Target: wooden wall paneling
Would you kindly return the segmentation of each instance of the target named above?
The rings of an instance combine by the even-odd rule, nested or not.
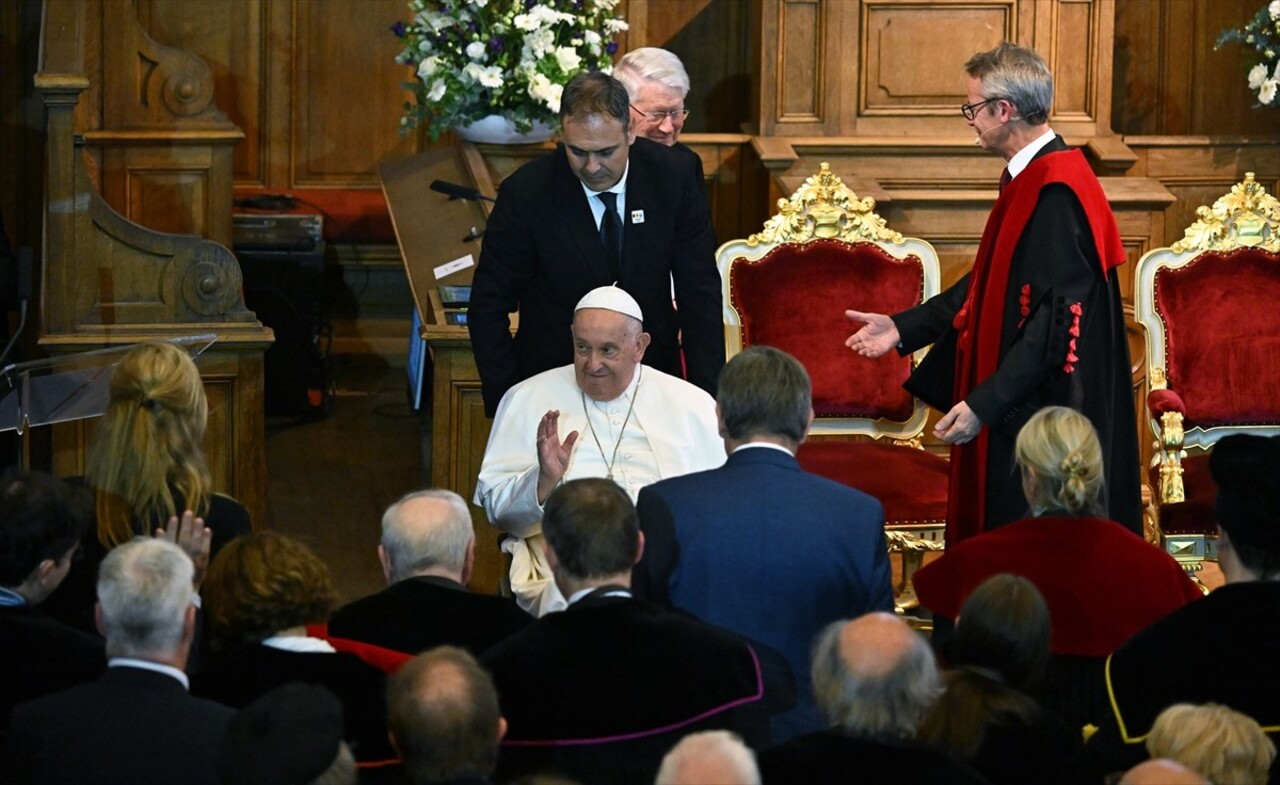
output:
[[[267,0],[240,0],[236,2],[221,0],[137,0],[137,17],[142,27],[155,39],[196,53],[209,65],[213,74],[213,88],[218,106],[245,134],[244,140],[234,148],[233,170],[236,181],[260,185],[265,179],[264,153],[266,148],[264,136],[266,74],[269,22]]]
[[[1114,128],[1121,133],[1135,135],[1197,135],[1276,134],[1274,111],[1255,111],[1256,98],[1246,86],[1241,46],[1233,43],[1216,52],[1212,46],[1223,29],[1241,27],[1260,8],[1260,0],[1150,0],[1117,3],[1115,17],[1115,70],[1112,82]]]
[[[1164,211],[1164,235],[1158,246],[1167,245],[1182,238],[1184,230],[1196,220],[1195,211],[1200,205],[1210,206],[1244,178],[1245,172],[1255,172],[1256,179],[1275,195],[1280,187],[1280,138],[1275,137],[1129,136],[1124,139],[1139,157],[1134,172],[1161,181],[1178,199]]]
[[[736,133],[753,117],[750,108],[755,41],[751,31],[758,3],[735,0],[632,0],[627,9],[627,20],[634,25],[628,40],[628,50],[643,46],[655,46],[667,49],[680,57],[689,75],[691,87],[685,106],[691,110],[684,127],[684,133]],[[637,24],[644,24],[645,36],[634,35]],[[642,9],[642,22],[635,21]]]
[[[964,62],[975,52],[992,48],[1003,40],[1012,40],[1016,37],[1017,5],[1011,0],[971,3],[960,6],[943,2],[924,3],[884,0],[863,3],[861,37],[856,39],[862,66],[856,80],[857,102],[851,124],[844,133],[871,134],[958,134],[968,131],[958,109],[965,99]]]
[[[292,146],[294,157],[291,187],[378,187],[377,164],[383,159],[409,155],[417,150],[416,138],[399,136],[399,122],[405,97],[401,85],[407,70],[396,66],[394,60],[402,44],[389,30],[391,23],[408,15],[405,0],[295,0],[292,60],[295,64]]]

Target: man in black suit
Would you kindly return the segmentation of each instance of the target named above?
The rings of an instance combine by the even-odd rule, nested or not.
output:
[[[330,635],[370,643],[412,655],[443,644],[459,646],[477,655],[530,623],[533,619],[508,599],[468,592],[466,586],[472,575],[475,541],[469,509],[463,498],[448,490],[425,490],[407,494],[384,511],[378,555],[389,587],[381,592],[354,602],[337,611],[328,622]]]
[[[766,701],[775,687],[765,684],[756,651],[731,633],[633,598],[630,591],[631,568],[644,549],[635,509],[625,491],[609,479],[591,478],[566,482],[548,497],[542,522],[547,557],[560,590],[570,600],[567,610],[548,614],[486,653],[481,660],[493,674],[508,727],[495,780],[504,781],[534,771],[552,771],[582,782],[652,783],[663,755],[686,733],[707,729],[731,729],[756,746],[766,737]]]
[[[857,781],[898,783],[905,785],[941,783],[978,785],[987,781],[977,772],[914,740],[918,722],[942,689],[935,659],[927,641],[892,613],[873,612],[847,622],[832,623],[815,644],[812,667],[814,696],[829,729],[801,736],[762,752],[758,760],[764,784],[829,782],[833,772],[856,772]]]
[[[214,784],[217,744],[234,710],[188,695],[185,669],[196,625],[192,561],[176,544],[160,539],[137,539],[114,548],[100,565],[96,621],[107,642],[108,670],[99,680],[19,705],[13,712],[7,762],[8,781],[52,785],[134,785],[174,783]]]
[[[480,261],[474,276],[468,320],[487,416],[493,416],[504,393],[517,382],[543,371],[570,363],[573,353],[569,330],[576,302],[591,289],[616,283],[639,302],[651,340],[643,362],[669,374],[682,377],[681,342],[689,381],[712,393],[724,356],[720,279],[714,261],[715,242],[700,178],[691,159],[651,140],[636,138],[626,89],[615,78],[599,73],[582,73],[566,84],[561,101],[562,146],[526,165],[503,181],[487,226]],[[519,310],[519,332],[512,338],[509,313]],[[672,306],[672,283],[679,311]]]
[[[61,624],[41,612],[38,605],[62,582],[78,549],[80,539],[92,516],[92,502],[87,492],[44,474],[10,469],[0,481],[0,675],[0,734],[7,727],[10,713],[14,705],[98,677],[107,664],[102,639]]]

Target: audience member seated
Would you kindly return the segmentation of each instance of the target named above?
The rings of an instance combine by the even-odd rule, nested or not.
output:
[[[344,736],[359,761],[380,761],[393,757],[386,735],[385,674],[353,653],[336,651],[328,641],[307,635],[306,625],[326,622],[336,597],[326,565],[302,542],[270,531],[240,537],[228,544],[211,564],[203,586],[204,607],[208,617],[212,649],[203,671],[194,678],[194,692],[240,709],[277,686],[293,681],[326,686],[339,697],[344,709]]]
[[[381,541],[377,552],[389,588],[336,610],[327,627],[332,635],[365,642],[413,655],[440,645],[457,645],[477,655],[533,621],[509,599],[467,591],[473,568],[475,540],[469,508],[463,498],[448,490],[425,490],[408,494],[389,507],[383,515]]]
[[[389,680],[387,696],[389,715],[388,724],[393,743],[401,758],[400,765],[367,769],[362,772],[361,785],[444,785],[482,785],[489,783],[498,759],[499,743],[506,731],[506,722],[500,714],[498,694],[488,673],[468,651],[452,646],[441,646],[413,658]]]
[[[51,785],[139,785],[143,783],[214,784],[217,744],[234,712],[231,708],[188,695],[185,669],[195,630],[194,565],[182,549],[170,542],[151,538],[128,542],[113,549],[99,566],[97,616],[109,659],[107,671],[98,681],[81,685],[19,705],[13,711],[6,782]]]
[[[74,565],[65,582],[47,603],[47,612],[75,626],[92,630],[93,592],[97,566],[107,551],[139,535],[148,535],[163,527],[177,525],[176,516],[192,510],[211,534],[210,552],[214,554],[233,538],[251,530],[248,512],[236,501],[215,491],[201,444],[205,434],[208,404],[198,369],[185,349],[171,343],[138,344],[118,361],[111,374],[108,404],[88,454],[83,483],[93,491],[96,523],[82,540],[84,558]],[[205,565],[196,564],[199,573]]]
[[[680,741],[663,759],[654,785],[761,785],[761,779],[754,752],[744,744],[741,738],[731,732],[720,730],[690,734]]]
[[[341,703],[331,691],[323,687],[299,683],[289,683],[268,692],[245,707],[229,722],[218,749],[217,774],[220,785],[357,785],[356,762],[350,749],[342,739],[343,715]]]
[[[1041,708],[1025,691],[1042,677],[1048,662],[1051,631],[1049,611],[1041,595],[1027,579],[1001,573],[983,582],[965,601],[957,621],[951,663],[954,669],[944,675],[945,691],[925,716],[918,731],[921,740],[972,766],[996,785],[1021,785],[1028,782],[1070,785],[1087,781],[1089,771],[1079,730],[1072,731],[1061,718]]]
[[[1122,775],[1118,781],[1118,785],[1214,785],[1190,769],[1177,762],[1165,759],[1152,759],[1139,764]]]
[[[560,486],[548,498],[542,524],[548,563],[569,605],[565,611],[547,615],[488,651],[481,660],[491,670],[509,726],[499,760],[499,781],[527,773],[549,771],[591,783],[652,783],[663,754],[686,733],[706,729],[729,729],[757,745],[766,737],[767,703],[774,687],[766,684],[753,649],[731,633],[631,597],[631,568],[644,549],[635,510],[625,491],[608,479],[579,479]]]
[[[1136,632],[1202,594],[1172,557],[1115,522],[1098,517],[1104,508],[1102,451],[1094,428],[1081,413],[1057,405],[1039,410],[1024,426],[1016,438],[1015,453],[1026,497],[1034,516],[996,529],[947,549],[941,558],[917,571],[913,582],[922,605],[945,619],[954,619],[969,594],[991,575],[1007,572],[1027,577],[1043,595],[1053,620],[1050,673],[1037,697],[1074,727],[1097,722],[1106,702],[1102,671],[1103,659]]]
[[[1170,706],[1157,717],[1146,743],[1147,750],[1153,758],[1167,758],[1181,763],[1213,783],[1240,785],[1267,785],[1269,769],[1276,756],[1276,748],[1257,722],[1245,715],[1220,705],[1211,703],[1198,706],[1184,703]]]
[[[812,640],[828,623],[875,610],[892,610],[893,603],[882,507],[877,500],[855,489],[802,470],[794,457],[813,420],[810,379],[803,366],[791,355],[768,346],[753,346],[731,358],[720,374],[717,389],[719,427],[729,459],[722,467],[661,481],[641,490],[637,506],[647,550],[633,572],[636,594],[664,606],[677,608],[776,650],[786,658],[800,688],[796,709],[774,719],[772,740],[776,742],[824,727],[807,689]]]
[[[1106,772],[1124,769],[1145,756],[1142,744],[1160,711],[1174,703],[1219,703],[1250,717],[1266,730],[1274,743],[1280,732],[1280,679],[1261,677],[1280,660],[1280,637],[1267,621],[1280,612],[1280,439],[1235,435],[1219,440],[1209,458],[1210,470],[1219,490],[1214,507],[1219,543],[1218,558],[1226,584],[1207,596],[1175,612],[1135,636],[1112,655],[1107,664],[1107,689],[1113,703],[1100,730],[1089,739],[1087,747]],[[1280,782],[1275,772],[1271,781]]]
[[[106,665],[103,643],[99,637],[63,625],[44,614],[38,607],[66,576],[91,517],[91,503],[86,492],[43,474],[9,469],[0,480],[0,675],[0,738],[7,728],[10,713],[15,704],[99,677]]]
[[[812,676],[815,699],[827,722],[827,730],[808,734],[763,751],[758,757],[764,784],[793,783],[800,785],[831,781],[834,773],[845,773],[850,780],[901,785],[984,783],[988,781],[972,769],[915,740],[919,720],[941,692],[940,679],[932,650],[927,641],[892,613],[874,612],[852,621],[832,623],[819,637],[813,655]]]
[[[577,303],[572,325],[574,364],[543,372],[512,387],[501,399],[483,459],[474,499],[495,526],[512,535],[502,547],[513,556],[510,571],[511,588],[522,608],[539,615],[566,607],[542,554],[540,524],[546,499],[559,482],[586,477],[605,477],[618,483],[634,501],[641,488],[661,479],[720,466],[725,458],[716,423],[715,402],[707,393],[683,380],[640,364],[650,341],[638,303],[621,288],[606,286],[592,290]]]

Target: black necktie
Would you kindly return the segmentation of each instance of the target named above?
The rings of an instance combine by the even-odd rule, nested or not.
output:
[[[596,194],[604,206],[605,210],[600,223],[600,232],[601,240],[610,263],[612,276],[616,282],[620,278],[622,247],[622,224],[616,208],[617,193],[606,191]]]
[[[999,190],[1001,191],[1012,181],[1012,177],[1007,167],[1002,170],[999,183]]]

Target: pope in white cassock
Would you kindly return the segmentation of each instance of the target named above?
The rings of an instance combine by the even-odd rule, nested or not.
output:
[[[693,384],[640,364],[650,338],[643,330],[643,317],[637,302],[621,288],[607,286],[591,291],[577,303],[572,327],[574,364],[539,373],[508,390],[498,407],[482,463],[474,500],[496,527],[514,536],[504,541],[503,549],[512,555],[510,585],[520,606],[537,616],[566,607],[565,599],[556,587],[543,551],[540,529],[543,502],[560,482],[589,476],[613,479],[635,500],[641,488],[662,479],[718,467],[727,458],[718,429],[715,400]]]

